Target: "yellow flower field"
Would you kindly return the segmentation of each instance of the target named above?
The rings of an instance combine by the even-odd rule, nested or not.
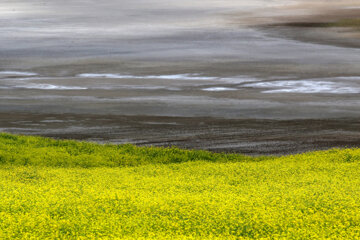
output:
[[[58,141],[35,137],[24,137],[0,133],[0,239],[360,239],[360,149],[355,149],[322,151],[291,156],[275,157],[248,157],[232,154],[214,154],[203,151],[189,151],[172,148],[140,148],[129,145],[118,146],[112,145],[101,145],[71,141]]]

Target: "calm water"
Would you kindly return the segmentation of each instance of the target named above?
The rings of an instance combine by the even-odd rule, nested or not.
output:
[[[0,8],[0,112],[9,112],[107,114],[116,115],[199,116],[238,118],[272,118],[276,119],[309,118],[356,117],[360,116],[360,50],[356,49],[323,45],[286,39],[281,36],[246,26],[258,16],[269,15],[264,9],[279,8],[293,1],[218,1],[214,0],[198,1],[133,0],[109,1],[76,0],[70,1],[32,1],[2,1]]]

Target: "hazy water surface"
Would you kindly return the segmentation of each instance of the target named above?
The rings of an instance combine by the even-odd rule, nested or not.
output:
[[[303,118],[353,117],[360,115],[360,50],[291,40],[248,26],[249,20],[272,15],[270,9],[281,9],[296,1],[229,1],[208,0],[204,1],[129,0],[107,1],[77,0],[69,1],[42,1],[38,0],[24,1],[2,1],[0,8],[0,112],[80,113],[130,115],[190,116],[204,116],[238,118],[274,118],[278,119]]]

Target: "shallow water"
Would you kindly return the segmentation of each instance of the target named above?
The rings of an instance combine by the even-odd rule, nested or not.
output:
[[[81,0],[66,1],[14,0],[1,2],[0,10],[0,113],[26,112],[36,114],[94,114],[106,116],[113,115],[200,117],[243,119],[303,119],[358,118],[360,114],[360,49],[341,47],[293,40],[278,34],[251,27],[250,22],[281,13],[281,9],[297,1],[229,1],[206,0],[199,2],[190,1],[140,0],[103,1]],[[16,125],[16,133],[23,127],[23,133],[36,126]],[[3,122],[2,131],[15,131],[10,128]],[[129,136],[139,129],[132,129]]]
[[[3,71],[0,75],[0,106],[2,111],[18,112],[51,113],[65,113],[168,116],[198,117],[203,116],[233,118],[269,118],[278,119],[311,118],[357,117],[359,113],[360,101],[358,97],[360,90],[360,76],[303,78],[291,76],[274,77],[242,75],[234,76],[217,76],[194,73],[188,73],[168,75],[125,75],[117,73],[80,73],[67,76],[47,76],[43,73]]]

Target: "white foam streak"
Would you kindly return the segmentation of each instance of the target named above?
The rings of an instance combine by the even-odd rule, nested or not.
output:
[[[35,76],[39,75],[37,73],[29,72],[12,71],[0,71],[0,75],[11,76]]]
[[[311,80],[292,80],[288,81],[282,81],[262,82],[247,84],[243,85],[243,87],[266,88],[276,88],[273,90],[266,90],[262,93],[319,93],[342,94],[353,94],[360,93],[360,88],[355,86],[348,85],[343,82],[318,81]]]
[[[239,90],[235,88],[223,87],[211,87],[209,88],[205,88],[201,90],[206,91],[215,92],[226,91],[234,91]]]
[[[63,86],[48,84],[27,84],[29,85],[17,86],[15,87],[20,88],[32,89],[49,90],[83,90],[88,89],[84,87],[70,86]]]

